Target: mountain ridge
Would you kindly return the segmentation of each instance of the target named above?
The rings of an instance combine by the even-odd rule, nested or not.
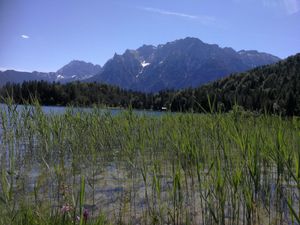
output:
[[[180,90],[164,90],[157,93],[145,93],[122,89],[119,87],[105,84],[76,82],[64,84],[58,83],[49,83],[41,81],[36,81],[26,82],[22,84],[8,84],[0,89],[0,96],[5,97],[12,96],[16,103],[23,104],[30,101],[31,96],[35,96],[43,105],[66,105],[70,104],[80,106],[90,106],[96,104],[103,104],[113,107],[131,107],[138,109],[160,110],[165,109],[172,111],[191,112],[226,112],[234,110],[237,116],[242,116],[241,112],[251,111],[256,114],[273,113],[290,116],[295,115],[300,115],[300,53],[274,64],[261,66],[246,72],[233,74],[229,76],[195,88],[188,88]],[[242,106],[246,111],[240,110]]]
[[[94,75],[102,69],[100,65],[94,64],[80,60],[72,60],[67,64],[62,67],[55,72],[40,72],[36,71],[30,72],[11,70],[0,71],[0,86],[8,82],[17,83],[21,83],[24,81],[38,80],[36,81],[44,80],[50,82],[54,82],[54,81],[63,83],[84,80]]]
[[[0,85],[9,82],[22,82],[28,80],[45,80],[50,82],[57,81],[64,83],[73,81],[98,82],[120,86],[122,88],[146,92],[157,92],[164,89],[180,89],[190,87],[195,87],[237,72],[243,72],[261,65],[272,64],[281,59],[268,53],[259,52],[255,50],[245,50],[235,51],[233,48],[227,47],[222,48],[216,44],[207,44],[197,38],[187,37],[155,46],[151,45],[144,45],[134,50],[127,49],[123,54],[116,54],[103,65],[102,67],[96,64],[89,63],[79,60],[73,60],[56,71],[47,73],[33,72],[0,72]]]
[[[215,44],[207,44],[196,38],[186,38],[177,40],[156,46],[148,45],[144,45],[134,50],[127,50],[121,55],[115,54],[107,63],[103,65],[103,70],[87,81],[102,82],[120,86],[123,88],[149,92],[156,92],[165,89],[179,89],[189,87],[194,87],[225,76],[235,72],[242,72],[256,67],[257,66],[275,63],[281,59],[268,53],[262,53],[255,50],[248,51],[244,50],[238,52],[231,48],[227,47],[222,48]]]

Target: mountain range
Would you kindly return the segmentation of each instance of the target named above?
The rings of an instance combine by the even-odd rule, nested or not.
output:
[[[33,71],[34,72],[24,72],[12,70],[0,71],[0,86],[8,82],[15,83],[21,83],[24,81],[35,80],[40,81],[38,80],[43,80],[51,82],[55,81],[64,83],[79,80],[79,81],[88,79],[101,71],[101,66],[86,62],[77,60],[72,61],[55,72],[48,72],[50,73]]]
[[[10,82],[19,83],[28,80],[45,80],[50,82],[57,81],[64,83],[78,80],[85,82],[97,82],[110,84],[119,86],[125,89],[129,89],[147,92],[157,92],[164,89],[179,89],[189,87],[195,87],[226,76],[236,72],[243,72],[262,65],[272,64],[277,62],[281,59],[271,54],[258,52],[254,50],[248,51],[244,50],[238,51],[228,47],[222,48],[215,44],[207,44],[196,38],[189,38],[181,39],[156,46],[148,45],[144,45],[135,50],[127,50],[121,55],[116,54],[109,60],[105,63],[103,67],[82,61],[75,60],[64,66],[55,72],[45,73],[35,71],[31,73],[8,70],[0,73],[0,85]]]

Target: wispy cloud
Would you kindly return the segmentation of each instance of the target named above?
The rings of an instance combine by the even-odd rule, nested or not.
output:
[[[300,0],[283,0],[287,11],[289,13],[287,14],[292,14],[296,13],[300,11]]]
[[[23,34],[22,33],[21,38],[25,39],[29,39],[30,37],[27,35]]]
[[[204,24],[209,24],[215,22],[215,18],[213,17],[207,16],[193,15],[180,12],[177,12],[166,10],[156,8],[146,7],[139,7],[139,9],[150,12],[163,15],[170,16],[174,16],[188,19],[197,20]]]
[[[262,0],[262,2],[263,6],[269,8],[280,7],[284,4],[282,4],[282,0]]]
[[[281,10],[285,12],[289,15],[291,15],[299,12],[300,10],[300,0],[232,0],[232,1],[240,4],[247,3],[252,3],[254,2],[262,4],[262,6],[266,7],[267,8],[271,8]]]
[[[288,15],[294,14],[300,11],[300,0],[262,0],[263,7],[264,6],[270,8],[281,8],[281,9],[286,11]]]

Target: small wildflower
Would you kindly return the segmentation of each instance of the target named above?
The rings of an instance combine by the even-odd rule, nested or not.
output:
[[[86,223],[89,216],[89,211],[86,209],[84,209],[83,216],[83,218],[85,222]]]
[[[68,205],[70,204],[66,204],[62,206],[61,211],[63,214],[66,213],[70,212],[72,210],[72,206]]]

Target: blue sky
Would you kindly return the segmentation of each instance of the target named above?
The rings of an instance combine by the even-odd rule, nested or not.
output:
[[[144,44],[151,44],[156,45],[186,37],[196,37],[207,43],[215,43],[223,47],[232,47],[236,50],[247,49],[253,49],[270,53],[283,58],[300,52],[300,0],[158,0],[22,0],[0,0],[0,69],[13,69],[27,71],[55,71],[73,59],[78,59],[102,65],[116,53],[121,54],[127,49],[135,49]]]

